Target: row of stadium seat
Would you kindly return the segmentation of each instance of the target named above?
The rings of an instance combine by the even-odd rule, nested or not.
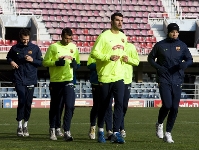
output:
[[[17,2],[23,2],[27,3],[29,2],[41,4],[42,3],[50,5],[59,4],[81,4],[79,3],[84,4],[98,4],[102,5],[109,4],[113,4],[117,5],[121,4],[121,0],[14,0]],[[150,6],[158,5],[162,5],[162,1],[158,0],[159,1],[153,0],[123,0],[122,3],[122,4],[131,5],[152,5]]]

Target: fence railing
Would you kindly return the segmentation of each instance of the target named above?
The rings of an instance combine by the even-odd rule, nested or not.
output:
[[[152,82],[134,83],[132,81],[130,92],[130,98],[133,99],[160,99],[159,89],[157,83]],[[92,100],[92,90],[90,82],[83,82],[81,81],[76,83],[75,90],[76,98],[83,99],[88,98],[86,99],[91,98]],[[182,85],[182,89],[181,98],[184,99],[199,99],[199,84],[189,84],[185,83]],[[0,99],[3,98],[16,98],[17,96],[17,94],[11,82],[0,82]],[[37,86],[35,87],[34,94],[34,98],[50,98],[49,83],[50,82],[38,82]]]

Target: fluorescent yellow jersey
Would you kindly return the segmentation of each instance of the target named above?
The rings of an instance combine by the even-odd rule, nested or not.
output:
[[[98,77],[99,82],[108,83],[117,81],[123,79],[124,77],[123,69],[124,63],[122,60],[122,56],[126,54],[124,50],[125,46],[127,42],[127,37],[121,32],[117,33],[119,34],[114,34],[110,31],[112,30],[108,30],[99,35],[93,47],[90,56],[96,60],[96,66]],[[113,54],[114,55],[121,56],[119,57],[121,58],[116,61],[111,61],[110,58]]]
[[[91,55],[89,55],[87,63],[87,66],[93,63],[96,63],[96,60],[91,57]]]
[[[71,60],[69,59],[65,59],[65,66],[57,66],[55,65],[55,61],[58,61],[60,56],[70,56],[73,58],[75,58],[75,54],[77,49],[76,45],[72,43],[69,43],[69,44],[65,46],[60,43],[60,41],[59,41],[55,43],[50,45],[44,57],[43,64],[44,67],[49,67],[50,78],[50,82],[57,82],[72,81],[73,79],[73,68],[70,67]]]
[[[80,57],[78,49],[76,49],[75,54],[75,59],[78,65],[79,64],[80,66]]]
[[[139,60],[140,62],[139,57],[137,51],[134,45],[130,43],[127,43],[125,49],[125,51],[128,57],[128,61],[129,62],[125,63],[124,68],[124,83],[127,84],[131,83],[132,82],[133,72],[133,66],[138,66],[139,64]]]

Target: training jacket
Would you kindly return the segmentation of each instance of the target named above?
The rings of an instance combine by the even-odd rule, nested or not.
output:
[[[139,60],[140,62],[139,57],[137,51],[134,45],[130,43],[127,43],[126,46],[125,51],[128,57],[128,62],[124,64],[124,83],[126,84],[130,84],[132,82],[133,74],[133,66],[138,66],[139,64]]]
[[[65,65],[63,66],[57,66],[56,67],[55,62],[58,61],[61,56],[71,56],[72,58],[76,58],[76,52],[77,48],[75,44],[71,43],[70,43],[67,45],[62,45],[59,40],[58,42],[51,44],[48,49],[44,57],[43,64],[44,67],[49,67],[50,81],[51,82],[58,82],[73,81],[73,68],[70,67],[71,60],[69,59],[65,59]]]
[[[157,76],[158,74],[157,82],[161,83],[161,82],[165,83],[174,84],[182,84],[184,80],[184,70],[180,69],[179,66],[182,61],[183,61],[186,63],[187,67],[191,65],[192,65],[193,61],[192,55],[191,54],[185,43],[177,39],[175,39],[167,38],[163,40],[155,44],[155,45],[152,50],[149,54],[148,57],[148,61],[153,67],[157,69]],[[167,72],[163,74],[158,71],[159,66],[160,67],[165,67],[163,68],[167,70]],[[155,61],[156,57],[158,59]]]
[[[42,59],[42,54],[39,47],[38,46],[33,44],[30,42],[29,41],[28,45],[24,45],[21,43],[15,44],[17,45],[12,46],[6,57],[8,62],[11,63],[11,61],[14,61],[19,67],[18,69],[14,69],[12,70],[13,72],[12,82],[24,85],[33,85],[37,84],[37,67],[41,66],[43,58]],[[25,56],[26,55],[28,55],[32,57],[33,58],[33,62],[26,61]]]
[[[106,31],[100,34],[97,39],[94,45],[90,54],[92,58],[96,60],[96,66],[98,77],[98,81],[104,83],[109,83],[118,81],[123,79],[124,77],[123,69],[124,63],[122,60],[122,56],[126,54],[124,50],[125,46],[127,42],[127,37],[121,32],[117,33],[119,34],[114,34],[110,31],[112,30],[106,30]],[[121,56],[119,57],[121,58],[116,61],[109,60],[112,55],[114,55]]]

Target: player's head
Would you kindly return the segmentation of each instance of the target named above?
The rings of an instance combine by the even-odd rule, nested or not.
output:
[[[61,43],[64,45],[68,45],[72,40],[72,34],[73,34],[71,29],[69,28],[65,28],[62,30],[61,37]]]
[[[168,32],[168,37],[175,39],[177,39],[179,35],[179,26],[175,23],[171,23],[167,26]]]
[[[122,28],[123,20],[123,15],[121,13],[117,12],[111,15],[111,28],[114,30],[120,30]]]
[[[20,42],[24,44],[22,45],[27,45],[30,39],[30,31],[27,29],[21,29],[19,33]]]

